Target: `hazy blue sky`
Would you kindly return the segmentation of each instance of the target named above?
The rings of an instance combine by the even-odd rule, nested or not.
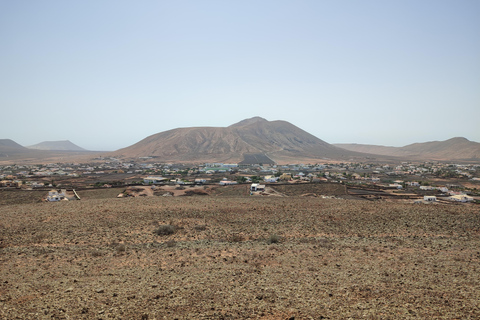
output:
[[[350,1],[261,1],[172,1],[33,1],[0,1],[0,139],[11,139],[25,146],[48,140],[69,140],[89,150],[113,150],[130,145],[152,134],[179,127],[200,126],[226,126],[257,115],[270,120],[285,120],[330,143],[351,142],[401,146],[416,142],[448,139],[459,135],[480,143],[480,0]]]

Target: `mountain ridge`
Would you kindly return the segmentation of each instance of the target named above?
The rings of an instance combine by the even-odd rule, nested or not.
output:
[[[87,151],[86,149],[82,148],[68,140],[61,140],[57,141],[44,141],[37,144],[31,146],[27,146],[28,149],[40,150],[57,151]]]
[[[363,144],[333,144],[336,146],[351,151],[362,152],[379,155],[400,157],[416,159],[437,160],[480,160],[480,143],[468,140],[467,138],[461,137],[455,137],[442,141],[434,141],[414,143],[402,147],[398,147]]]
[[[216,161],[220,162],[232,161],[239,162],[243,160],[245,155],[262,154],[275,161],[299,161],[317,159],[317,160],[331,158],[346,160],[352,157],[365,157],[364,154],[349,151],[333,146],[288,122],[283,120],[269,121],[260,117],[253,117],[233,124],[227,127],[194,127],[173,129],[151,135],[128,147],[114,151],[111,155],[127,157],[155,157],[165,161],[180,161],[185,162],[192,161],[201,162]]]

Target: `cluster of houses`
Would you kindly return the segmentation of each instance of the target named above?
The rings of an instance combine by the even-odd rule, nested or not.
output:
[[[337,183],[379,186],[386,189],[405,189],[428,193],[432,191],[443,193],[453,201],[465,202],[471,201],[471,193],[473,189],[467,192],[464,188],[451,188],[456,191],[449,190],[449,186],[431,186],[425,184],[432,179],[445,176],[459,178],[456,180],[468,179],[474,184],[480,180],[480,165],[472,164],[467,165],[435,163],[414,163],[406,162],[396,165],[385,164],[353,163],[298,164],[284,165],[269,164],[265,165],[256,164],[246,165],[240,165],[233,163],[205,163],[201,165],[195,165],[164,163],[147,163],[153,159],[138,159],[138,161],[122,161],[115,158],[97,158],[93,163],[56,163],[40,165],[14,165],[0,166],[0,188],[37,188],[52,187],[51,182],[55,176],[78,177],[86,177],[100,181],[108,181],[112,174],[124,174],[125,179],[143,179],[143,183],[147,185],[170,184],[199,184],[216,183],[220,185],[230,185],[240,183],[250,183],[253,191],[259,189],[266,184],[288,182],[320,182],[325,181]],[[432,197],[425,201],[434,201]],[[462,190],[466,194],[459,194]]]
[[[465,194],[455,194],[457,195],[453,195],[446,198],[445,199],[450,201],[457,202],[463,202],[461,203],[469,202],[473,202],[474,200],[474,198]],[[438,200],[439,199],[435,196],[429,195],[425,195],[424,197],[424,201],[429,202],[437,202]]]

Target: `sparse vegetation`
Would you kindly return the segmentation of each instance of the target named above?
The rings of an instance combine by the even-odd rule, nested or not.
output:
[[[200,231],[205,231],[207,228],[208,227],[204,224],[200,224],[202,225],[196,225],[194,228],[195,230]]]
[[[277,235],[277,234],[273,234],[269,236],[268,240],[267,240],[269,244],[279,243],[280,241],[280,236]]]
[[[176,245],[176,241],[172,239],[170,240],[165,243],[167,247],[172,248],[170,247],[175,247]]]
[[[245,240],[245,238],[242,234],[238,233],[234,233],[229,237],[229,241],[232,242],[241,242]]]
[[[156,234],[161,236],[166,235],[170,235],[175,233],[176,229],[176,227],[172,225],[168,224],[166,225],[161,225],[154,231],[155,233]]]
[[[93,194],[84,193],[91,196],[89,200],[55,203],[4,205],[1,209],[1,250],[0,318],[64,318],[67,314],[73,318],[173,318],[290,319],[328,318],[333,319],[377,317],[411,319],[450,318],[480,318],[478,285],[480,281],[478,248],[480,244],[479,229],[480,214],[476,205],[421,206],[410,204],[330,199],[295,196],[282,198],[241,196],[203,197],[154,197],[119,199],[94,199]],[[38,242],[33,241],[36,234],[47,235]]]
[[[126,251],[126,248],[125,244],[117,244],[115,247],[116,252],[118,253],[122,253]]]

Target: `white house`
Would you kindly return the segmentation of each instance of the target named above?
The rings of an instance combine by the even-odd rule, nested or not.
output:
[[[455,195],[448,198],[449,200],[459,202],[469,202],[473,201],[473,197],[472,197],[465,195],[461,194],[459,195]]]
[[[270,183],[274,183],[278,181],[279,177],[274,177],[276,176],[268,175],[270,176],[265,176],[264,179],[265,182]]]
[[[389,184],[390,189],[391,188],[402,189],[403,187],[403,186],[397,183],[393,183],[395,184]]]
[[[143,179],[143,180],[145,184],[158,184],[168,179],[163,177],[157,176],[149,176]]]
[[[235,181],[225,180],[223,180],[219,182],[219,184],[224,186],[227,185],[234,185],[238,183]]]
[[[66,191],[65,190],[61,190],[60,194],[57,190],[51,190],[48,195],[47,197],[47,201],[52,202],[60,201],[61,200],[65,199],[65,195]]]
[[[32,182],[31,185],[32,188],[38,188],[45,187],[44,183]]]
[[[433,202],[437,201],[437,200],[436,196],[424,196],[424,201]]]
[[[434,187],[430,186],[420,186],[420,189],[423,190],[434,190]]]
[[[258,183],[254,183],[252,184],[251,185],[250,190],[253,191],[264,191],[265,189],[265,185],[257,184]]]
[[[438,187],[437,190],[441,190],[439,191],[446,193],[449,191],[447,187]]]

